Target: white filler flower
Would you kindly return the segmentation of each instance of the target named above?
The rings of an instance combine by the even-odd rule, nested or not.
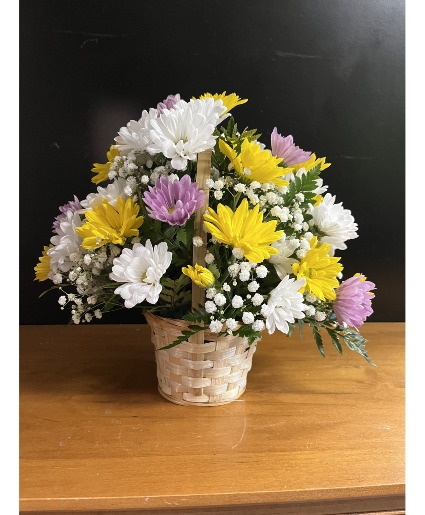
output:
[[[164,110],[160,117],[150,120],[151,129],[150,136],[152,143],[145,148],[151,154],[161,153],[171,160],[171,166],[177,170],[186,170],[188,160],[195,160],[198,153],[213,147],[215,143],[214,130],[217,124],[223,120],[219,117],[226,110],[221,101],[215,101],[210,98],[187,101],[179,100],[172,110]]]
[[[132,249],[124,249],[119,257],[114,259],[113,263],[112,272],[109,276],[112,280],[124,283],[113,292],[119,294],[125,301],[125,307],[130,308],[146,300],[149,304],[157,304],[162,287],[160,280],[171,263],[172,257],[172,253],[168,251],[168,247],[166,243],[162,242],[153,247],[150,240],[147,240],[145,246],[139,243],[135,243]]]
[[[350,239],[358,238],[357,232],[358,226],[354,221],[354,217],[351,215],[351,211],[343,208],[341,203],[335,205],[335,196],[327,193],[321,203],[317,206],[312,208],[312,213],[314,224],[326,235],[320,238],[320,243],[327,243],[331,245],[331,252],[333,253],[335,249],[344,250],[347,248],[344,242]]]
[[[266,319],[266,327],[270,335],[277,329],[287,335],[289,328],[288,322],[295,323],[295,318],[300,319],[305,317],[304,310],[308,308],[303,302],[303,296],[298,290],[305,284],[305,279],[295,280],[287,275],[270,294],[267,304],[262,311],[263,315]]]

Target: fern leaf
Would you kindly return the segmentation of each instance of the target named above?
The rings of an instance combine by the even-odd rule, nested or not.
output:
[[[365,358],[371,365],[376,366],[370,359],[368,355],[365,347],[366,339],[361,336],[358,332],[351,330],[346,330],[339,335],[343,340],[350,350],[357,352]]]
[[[315,340],[317,346],[322,356],[325,357],[325,350],[324,350],[322,337],[320,333],[320,330],[317,325],[313,324],[312,327],[313,336]]]
[[[337,336],[336,332],[329,328],[326,328],[327,331],[330,337],[333,344],[337,350],[340,354],[343,354],[343,352],[341,344],[340,345],[338,334]]]

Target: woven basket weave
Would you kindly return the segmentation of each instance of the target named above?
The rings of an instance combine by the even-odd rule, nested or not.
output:
[[[167,399],[178,404],[203,406],[212,406],[224,404],[234,401],[245,391],[248,373],[252,365],[252,358],[256,348],[256,342],[249,346],[245,338],[234,336],[219,336],[206,330],[199,331],[189,339],[169,349],[162,349],[175,341],[190,324],[186,321],[160,317],[148,312],[144,315],[151,328],[152,340],[156,350],[155,354],[157,366],[158,387],[161,394]],[[193,264],[205,265],[207,236],[203,223],[203,215],[208,207],[209,192],[207,182],[211,175],[211,149],[197,154],[197,169],[196,182],[205,195],[203,206],[195,213],[194,228],[195,235],[203,240],[203,246],[193,246]],[[205,290],[192,281],[192,308],[197,309],[205,303]]]
[[[251,368],[253,355],[256,349],[256,342],[249,346],[245,338],[232,336],[221,336],[205,331],[203,343],[199,344],[186,341],[170,349],[160,350],[173,342],[189,324],[188,322],[156,316],[151,313],[145,313],[146,319],[151,328],[151,337],[156,350],[155,354],[156,360],[159,392],[167,399],[177,404],[204,406],[214,406],[229,403],[241,396],[246,387],[248,373]]]

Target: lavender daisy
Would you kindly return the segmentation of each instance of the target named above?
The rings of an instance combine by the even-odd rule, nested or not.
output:
[[[308,160],[312,152],[306,152],[294,144],[292,134],[284,137],[277,132],[277,128],[275,127],[271,135],[271,143],[272,155],[283,159],[285,164],[289,166],[301,163]]]
[[[60,215],[56,216],[52,226],[52,229],[57,233],[61,223],[67,219],[67,212],[70,211],[73,213],[77,212],[83,208],[78,198],[74,194],[74,199],[59,207]]]
[[[149,190],[144,193],[143,199],[147,207],[147,210],[150,217],[170,224],[181,226],[185,224],[192,214],[202,206],[205,194],[202,190],[198,190],[198,183],[192,183],[189,175],[185,175],[179,180],[170,181],[167,177],[163,176],[157,180],[154,187],[149,187]]]
[[[376,288],[375,284],[371,281],[367,281],[365,276],[361,274],[355,274],[354,276],[342,282],[336,291],[336,299],[334,303],[334,311],[340,324],[344,323],[357,329],[365,322],[366,318],[373,313],[371,302],[375,295],[369,291]]]
[[[166,99],[159,103],[158,102],[157,108],[158,116],[159,116],[163,113],[164,109],[166,109],[171,110],[178,101],[181,100],[180,96],[181,95],[177,93],[176,95],[168,95]]]

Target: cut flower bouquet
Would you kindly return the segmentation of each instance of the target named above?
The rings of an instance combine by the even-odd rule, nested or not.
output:
[[[343,279],[340,252],[346,250],[346,241],[357,237],[357,226],[351,213],[328,190],[320,174],[330,166],[326,159],[296,146],[291,135],[282,136],[275,127],[271,134],[270,149],[260,141],[261,135],[251,129],[239,129],[230,111],[248,100],[225,92],[221,94],[207,94],[186,101],[173,94],[120,129],[107,154],[107,162],[94,164],[92,180],[98,189],[82,200],[75,197],[61,207],[53,223],[53,235],[35,268],[36,280],[50,280],[58,291],[60,309],[70,308],[72,321],[76,324],[102,318],[106,312],[117,309],[140,309],[142,313],[187,322],[161,350],[191,341],[205,331],[218,337],[239,336],[248,346],[260,340],[263,330],[271,334],[277,330],[290,337],[297,324],[301,335],[304,326],[311,329],[319,350],[324,356],[323,335],[342,353],[343,344],[370,361],[359,329],[371,312],[375,285],[361,273]]]

